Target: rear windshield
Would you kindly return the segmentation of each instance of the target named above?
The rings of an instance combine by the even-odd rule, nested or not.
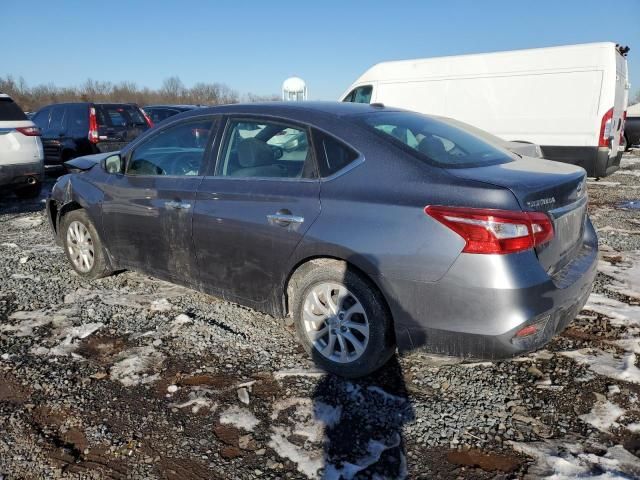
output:
[[[28,120],[25,114],[22,110],[11,98],[5,97],[0,97],[0,121],[21,121]]]
[[[509,162],[513,160],[512,156],[498,146],[487,142],[460,127],[445,123],[436,119],[413,112],[378,112],[371,114],[354,116],[357,122],[363,123],[369,128],[422,159],[439,166],[447,168],[463,168],[476,167]]]
[[[98,122],[100,126],[104,126],[120,128],[147,126],[146,122],[139,109],[132,105],[101,105],[96,108],[97,112]]]

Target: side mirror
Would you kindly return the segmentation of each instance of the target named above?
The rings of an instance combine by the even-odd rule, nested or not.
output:
[[[119,154],[115,154],[110,156],[103,160],[103,167],[107,173],[113,174],[122,172],[122,160]]]

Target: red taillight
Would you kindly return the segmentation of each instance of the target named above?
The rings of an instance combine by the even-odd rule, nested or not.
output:
[[[16,128],[16,130],[26,136],[40,136],[41,132],[39,128],[34,126],[35,127],[20,127]]]
[[[609,143],[609,139],[611,136],[613,114],[614,110],[612,108],[606,112],[602,118],[600,131],[599,142],[599,147],[610,147]]]
[[[551,240],[554,234],[552,222],[546,214],[539,212],[523,212],[503,210],[437,206],[427,206],[424,211],[429,215],[461,236],[467,242],[462,252],[481,254],[505,254],[518,252],[534,248]]]
[[[97,119],[96,115],[96,111],[94,107],[89,108],[89,129],[88,138],[90,142],[95,144],[99,142],[99,136]]]
[[[150,118],[143,109],[139,109],[142,113],[147,124],[148,124],[149,128],[152,128],[154,125],[151,119]]]
[[[619,143],[622,145],[624,142],[624,129],[626,121],[627,115],[627,111],[624,111],[622,118],[622,123],[620,131],[620,136]]]

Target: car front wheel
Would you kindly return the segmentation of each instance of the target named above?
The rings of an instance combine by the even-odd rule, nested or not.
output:
[[[329,262],[313,269],[296,283],[294,297],[294,318],[298,335],[305,349],[319,366],[332,373],[349,378],[360,377],[373,372],[383,366],[389,359],[395,350],[392,338],[390,316],[380,293],[367,279],[338,262]]]
[[[62,219],[62,229],[61,234],[66,255],[73,268],[78,275],[91,280],[103,277],[109,275],[111,272],[108,261],[99,236],[94,226],[87,215],[83,210],[74,210],[65,215]]]

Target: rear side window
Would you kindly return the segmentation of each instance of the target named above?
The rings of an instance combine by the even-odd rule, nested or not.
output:
[[[0,121],[20,121],[29,120],[25,114],[22,110],[11,98],[7,97],[0,97]]]
[[[511,162],[514,158],[507,152],[460,128],[427,116],[412,112],[380,112],[371,114],[353,117],[357,123],[361,123],[424,160],[446,168],[466,168]]]
[[[223,155],[219,165],[217,175],[227,177],[262,178],[315,178],[315,171],[306,129],[300,128],[280,122],[265,122],[257,120],[231,120],[226,130]]]
[[[350,92],[344,99],[343,102],[360,103],[364,103],[369,104],[371,100],[372,93],[373,87],[371,85],[358,87]]]
[[[86,135],[89,128],[89,106],[85,104],[78,104],[76,105],[69,105],[67,108],[67,120],[66,120],[68,129],[79,135]]]
[[[350,148],[334,138],[321,132],[314,131],[314,140],[317,151],[318,168],[321,177],[327,177],[337,172],[347,166],[358,158],[359,154]]]
[[[126,128],[132,126],[147,126],[146,122],[139,109],[132,105],[99,105],[96,109],[99,126],[104,126],[118,128]]]

